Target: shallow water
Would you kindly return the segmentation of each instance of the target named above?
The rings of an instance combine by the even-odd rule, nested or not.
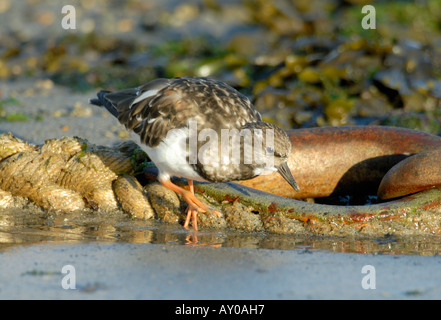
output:
[[[75,243],[100,242],[142,243],[172,245],[278,249],[287,250],[300,249],[307,253],[318,250],[340,253],[411,255],[437,255],[441,253],[441,236],[397,237],[393,235],[377,238],[338,237],[314,235],[288,235],[265,232],[247,232],[228,228],[222,229],[203,229],[197,232],[183,229],[181,225],[161,222],[153,220],[146,221],[130,219],[120,212],[112,213],[90,213],[55,215],[51,215],[35,210],[19,209],[0,213],[0,251],[18,245],[27,245],[41,243]]]

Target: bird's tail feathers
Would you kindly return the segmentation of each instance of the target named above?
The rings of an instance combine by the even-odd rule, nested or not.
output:
[[[95,98],[89,99],[89,103],[100,107],[105,107],[110,113],[116,117],[118,117],[119,114],[116,108],[110,101],[105,98],[105,95],[111,91],[107,91],[103,90],[97,93],[97,98]]]

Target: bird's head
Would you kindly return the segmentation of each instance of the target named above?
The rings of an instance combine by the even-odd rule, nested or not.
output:
[[[287,163],[289,157],[291,153],[292,147],[291,142],[286,132],[279,127],[271,123],[261,122],[255,122],[245,125],[243,129],[248,129],[251,133],[252,139],[251,139],[253,147],[248,150],[253,150],[253,156],[256,175],[267,174],[276,171],[297,191],[301,190],[292,175]],[[246,149],[247,143],[245,139],[244,148],[245,150],[244,155],[248,154]]]

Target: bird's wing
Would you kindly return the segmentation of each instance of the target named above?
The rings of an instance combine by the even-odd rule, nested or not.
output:
[[[116,111],[118,120],[129,129],[140,135],[141,142],[151,147],[157,146],[166,136],[170,130],[184,126],[191,117],[195,114],[197,107],[192,99],[187,96],[182,94],[175,86],[175,81],[168,79],[157,79],[149,83],[138,88],[130,89],[104,94],[104,98],[109,101]]]

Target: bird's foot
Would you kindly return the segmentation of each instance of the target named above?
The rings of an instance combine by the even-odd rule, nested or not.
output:
[[[188,229],[191,219],[192,221],[192,225],[194,230],[198,231],[197,224],[197,214],[200,212],[206,212],[214,214],[221,218],[220,212],[210,209],[209,206],[199,200],[195,195],[192,186],[191,188],[192,192],[179,187],[174,184],[169,180],[161,181],[161,184],[170,189],[181,195],[186,203],[188,204],[187,215],[184,224],[184,228]]]
[[[198,230],[197,223],[197,216],[199,212],[206,212],[211,213],[217,215],[220,219],[221,215],[218,211],[212,210],[207,205],[203,203],[192,193],[185,190],[182,195],[184,199],[188,204],[187,213],[186,219],[184,223],[184,229],[188,229],[190,221],[191,219],[192,223],[193,229],[197,231]]]
[[[184,227],[185,229],[189,229],[189,224],[191,219],[192,222],[193,230],[197,231],[198,230],[197,223],[197,218],[198,212],[206,212],[217,215],[220,219],[221,215],[220,212],[219,212],[215,210],[211,210],[207,209],[207,210],[196,207],[192,205],[189,205],[187,209],[187,215],[184,223]]]

